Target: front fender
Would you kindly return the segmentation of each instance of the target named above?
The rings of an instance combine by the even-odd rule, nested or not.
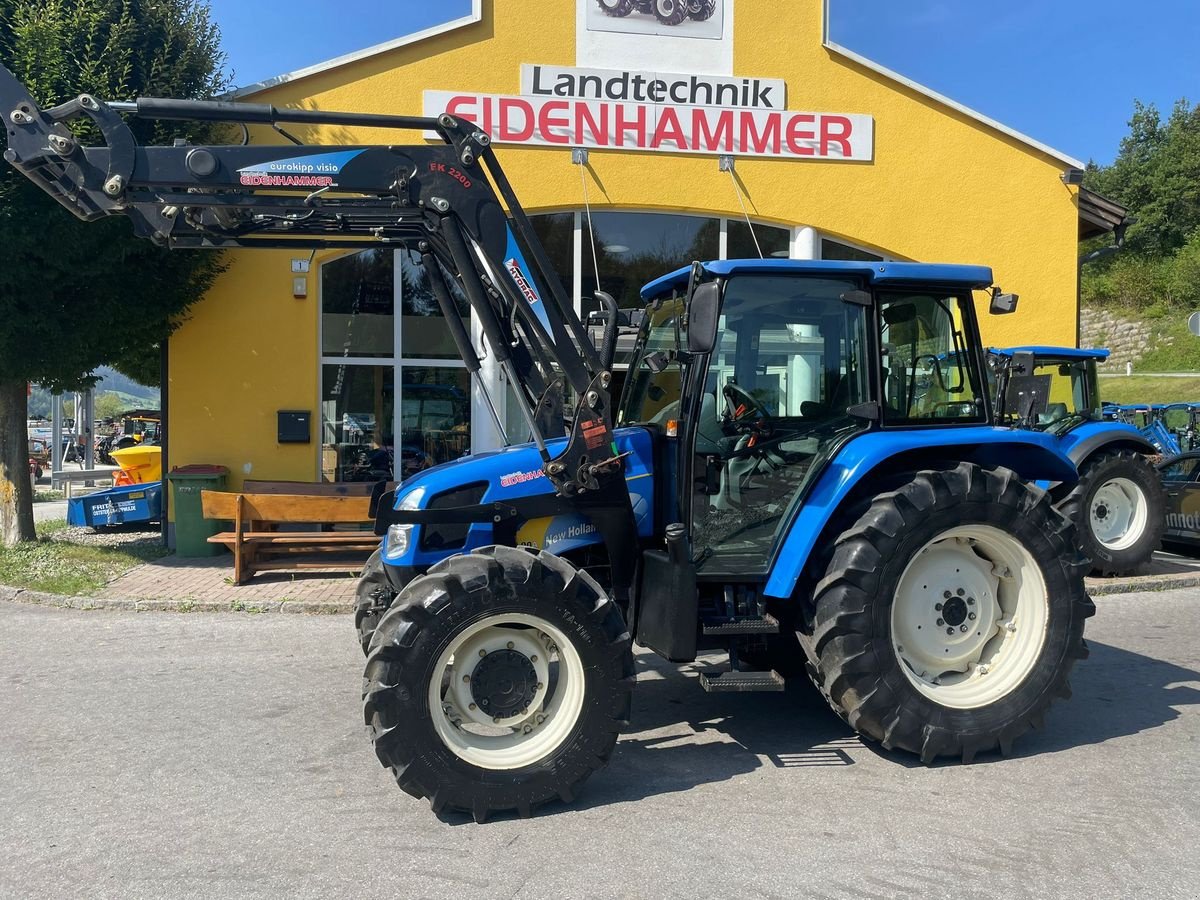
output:
[[[1077,468],[1058,446],[1058,439],[1044,433],[982,426],[978,427],[869,432],[847,442],[824,468],[777,546],[764,593],[771,598],[790,599],[817,540],[854,489],[866,483],[874,471],[919,470],[938,460],[970,461],[985,467],[1002,466],[1014,470],[1026,481],[1076,482]]]

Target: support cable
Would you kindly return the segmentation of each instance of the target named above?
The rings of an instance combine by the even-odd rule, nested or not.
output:
[[[760,259],[765,259],[760,246],[752,223],[745,204],[743,200],[743,195],[739,184],[731,165],[726,170],[730,177],[741,208],[755,246],[757,252]]]

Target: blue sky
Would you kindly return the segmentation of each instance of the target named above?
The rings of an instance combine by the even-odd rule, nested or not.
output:
[[[1093,0],[1082,7],[1039,0],[1008,0],[1003,4],[959,0],[832,0],[831,27],[833,40],[1072,156],[1109,163],[1115,154],[1136,98],[1156,103],[1165,113],[1180,96],[1200,101],[1200,4],[1192,0]],[[371,0],[212,0],[211,4],[239,86],[313,64],[464,15],[470,10],[470,0],[401,0],[393,5]],[[529,61],[537,61],[536,44],[530,43]],[[801,92],[789,91],[797,104]]]

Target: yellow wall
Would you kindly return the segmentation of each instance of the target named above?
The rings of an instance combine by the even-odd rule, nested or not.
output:
[[[1017,315],[983,319],[984,339],[993,343],[1074,344],[1077,213],[1073,191],[1058,178],[1066,164],[826,49],[821,42],[821,0],[769,3],[740,1],[735,10],[734,74],[786,79],[790,109],[873,114],[875,118],[875,159],[868,163],[737,159],[736,167],[755,219],[804,225],[909,259],[991,265],[999,284],[1023,296]],[[235,264],[171,341],[171,463],[216,462],[255,477],[313,479],[317,470],[317,360],[318,270],[314,263],[307,300],[293,300],[287,253],[244,251],[231,255]],[[575,0],[485,0],[483,22],[264,91],[252,99],[276,105],[420,115],[423,88],[517,95],[521,62],[575,66]],[[593,151],[589,192],[593,205],[739,215],[732,184],[711,156]],[[582,206],[579,173],[565,148],[499,147],[497,151],[527,211]],[[275,443],[275,409],[313,409],[314,444],[288,446]],[[396,132],[361,130],[353,136],[361,143],[397,141]],[[321,140],[348,141],[342,129],[324,129]]]

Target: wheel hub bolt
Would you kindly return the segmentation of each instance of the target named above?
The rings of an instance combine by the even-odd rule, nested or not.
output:
[[[536,663],[538,659],[537,655],[532,655],[530,658],[531,662],[535,662]]]
[[[486,656],[488,652],[484,649],[480,649],[479,652],[479,656],[482,658]]]
[[[976,668],[981,676],[988,674],[989,669],[987,665],[980,665]]]
[[[475,703],[470,703],[469,706],[469,710],[473,711],[477,709],[477,707]]]
[[[943,603],[936,603],[934,607],[936,611],[941,611],[943,607]]]
[[[501,720],[500,717],[494,717],[493,721],[494,723],[495,724],[499,724]]]
[[[960,632],[965,633],[969,630],[968,625],[964,624],[960,626]]]
[[[937,625],[940,626],[944,625],[944,621],[942,618],[938,618],[936,622]]]
[[[514,649],[515,643],[510,641],[511,642],[507,642],[506,647],[510,650]]]
[[[943,593],[944,600],[945,599],[949,599],[952,595],[950,591],[946,589]]]
[[[969,612],[967,617],[971,620],[973,620],[976,618],[976,614],[973,612]]]
[[[958,588],[956,592],[958,596],[962,596],[965,594],[965,590],[962,587]]]
[[[541,690],[544,688],[544,684],[540,682],[536,684],[536,690]]]
[[[462,679],[464,683],[469,683],[470,681],[470,676],[468,675],[464,675]]]
[[[947,627],[946,631],[948,635],[952,635],[954,632],[954,628],[952,627]]]
[[[975,603],[975,598],[971,597],[968,597],[967,600],[968,605],[974,605]]]

